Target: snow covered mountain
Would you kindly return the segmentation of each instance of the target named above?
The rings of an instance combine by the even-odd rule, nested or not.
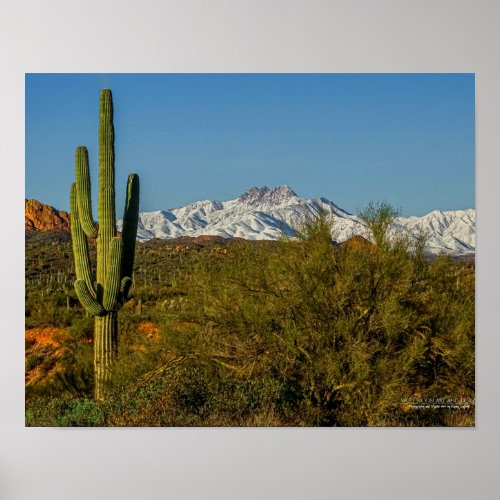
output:
[[[253,187],[236,199],[222,202],[206,200],[193,203],[183,207],[151,212],[141,212],[138,230],[138,239],[144,241],[153,238],[165,239],[186,236],[215,235],[228,238],[239,237],[251,240],[260,240],[265,239],[276,240],[284,234],[293,235],[293,228],[299,227],[306,218],[313,217],[321,212],[333,218],[333,238],[337,241],[343,241],[354,235],[368,236],[367,230],[360,218],[345,211],[326,198],[320,198],[308,200],[300,198],[288,185],[270,188],[265,186],[261,188]],[[423,230],[429,234],[427,251],[434,254],[445,253],[456,255],[473,254],[475,250],[475,209],[442,212],[434,211],[422,217],[398,218],[394,228],[403,228],[411,235],[416,235]],[[117,226],[121,230],[121,220]]]

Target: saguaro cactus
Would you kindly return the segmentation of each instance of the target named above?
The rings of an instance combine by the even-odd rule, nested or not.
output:
[[[128,178],[122,232],[122,236],[117,238],[115,209],[114,164],[114,139],[112,95],[110,89],[103,89],[100,98],[99,154],[98,226],[95,223],[92,214],[89,164],[87,149],[81,146],[76,149],[76,182],[71,185],[70,201],[72,242],[76,273],[75,290],[81,303],[90,315],[95,316],[94,339],[94,357],[95,399],[104,399],[106,385],[110,378],[117,345],[117,313],[126,299],[131,286],[139,210],[139,178],[137,174],[130,174]],[[97,260],[95,278],[92,270],[88,238],[96,238]]]

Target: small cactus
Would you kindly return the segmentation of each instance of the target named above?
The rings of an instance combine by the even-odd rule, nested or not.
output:
[[[80,145],[76,150],[76,182],[72,184],[70,195],[71,231],[76,275],[75,288],[78,298],[89,316],[95,316],[94,341],[94,355],[95,399],[104,399],[106,385],[110,379],[117,343],[117,313],[126,299],[131,286],[139,210],[139,178],[137,174],[130,174],[128,178],[122,236],[117,238],[115,206],[114,136],[112,95],[110,89],[103,89],[100,98],[99,154],[98,225],[93,220],[91,202],[91,188],[88,155],[87,149]],[[88,244],[88,238],[95,238],[97,249],[97,263],[95,278],[93,273]]]

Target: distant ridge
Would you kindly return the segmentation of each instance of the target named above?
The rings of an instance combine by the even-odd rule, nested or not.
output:
[[[226,238],[237,237],[250,240],[276,240],[285,235],[293,236],[295,228],[299,228],[305,220],[323,213],[333,218],[334,226],[332,238],[339,243],[357,235],[368,238],[369,234],[360,218],[344,210],[326,198],[303,199],[287,185],[274,187],[252,187],[237,198],[228,201],[206,200],[195,202],[182,207],[158,211],[141,213],[138,230],[138,239],[144,241],[152,238],[173,239],[185,236],[196,237],[204,235],[220,236]],[[421,230],[428,233],[429,238],[426,250],[429,254],[472,255],[475,251],[475,209],[451,211],[434,211],[422,217],[397,218],[394,229],[403,229],[411,236],[417,237]]]
[[[338,244],[354,236],[369,238],[368,231],[360,218],[342,209],[326,198],[304,199],[288,186],[266,187],[251,187],[237,198],[228,201],[204,200],[173,209],[141,213],[138,228],[138,241],[144,241],[155,238],[162,239],[182,239],[215,237],[230,238],[240,238],[248,240],[276,240],[285,235],[294,236],[294,228],[300,228],[304,221],[321,213],[333,219],[333,238]],[[397,219],[393,229],[403,230],[411,237],[417,237],[422,230],[428,234],[426,252],[435,255],[442,253],[459,256],[475,255],[475,209],[449,211],[434,211],[424,216],[401,217]],[[69,232],[69,214],[34,200],[26,200],[25,229],[42,231],[55,230]],[[117,221],[118,230],[121,230],[121,221]]]

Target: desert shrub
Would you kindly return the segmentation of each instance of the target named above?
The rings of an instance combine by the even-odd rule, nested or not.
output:
[[[403,423],[398,412],[401,400],[420,390],[426,397],[435,397],[439,394],[470,395],[473,389],[474,343],[474,296],[457,284],[454,275],[461,265],[446,259],[426,263],[422,257],[423,247],[412,249],[406,236],[386,238],[387,222],[397,215],[384,205],[381,209],[381,227],[377,227],[376,209],[372,207],[371,222],[382,245],[360,249],[345,247],[338,249],[331,242],[331,228],[322,217],[305,227],[298,241],[283,241],[272,249],[244,244],[233,250],[230,258],[213,257],[201,260],[184,283],[189,299],[178,312],[178,317],[200,326],[191,328],[185,346],[188,352],[201,353],[203,358],[222,361],[221,370],[232,370],[234,377],[252,367],[250,377],[255,380],[270,374],[280,384],[281,392],[275,402],[277,414],[291,425],[397,425]],[[421,423],[437,424],[440,420],[420,414]]]
[[[105,421],[105,415],[103,410],[98,403],[90,399],[81,399],[79,400],[71,401],[65,406],[62,412],[58,417],[56,421],[58,426],[67,427],[90,427],[103,425]]]
[[[45,289],[34,291],[28,294],[25,301],[25,323],[27,328],[47,326],[52,326],[65,327],[71,325],[72,320],[75,312],[71,310],[68,311],[66,307],[66,293],[58,292]],[[75,294],[68,290],[73,306],[76,300],[73,296]]]
[[[390,234],[390,230],[400,213],[401,212],[390,205],[386,201],[379,203],[370,202],[367,207],[360,212],[359,217],[363,220],[375,243],[379,249],[386,250],[395,242],[391,242]]]
[[[474,265],[442,257],[431,261],[424,256],[425,235],[415,244],[404,234],[388,230],[397,213],[388,204],[372,205],[364,214],[376,245],[336,245],[332,243],[332,222],[323,216],[310,220],[291,237],[277,242],[235,242],[227,245],[225,252],[201,249],[178,253],[140,253],[141,265],[148,265],[148,258],[158,259],[155,270],[164,275],[160,285],[141,284],[133,296],[148,303],[139,316],[133,300],[120,311],[119,353],[107,402],[95,409],[84,402],[92,386],[92,319],[80,316],[72,322],[63,357],[65,384],[54,386],[52,397],[66,402],[43,411],[35,397],[27,396],[27,423],[44,422],[65,414],[66,425],[94,424],[119,425],[258,425],[328,426],[471,425],[474,421],[474,410],[459,412],[451,410],[413,410],[401,403],[409,398],[474,398]],[[53,305],[58,311],[66,305],[61,299]]]
[[[61,397],[47,396],[40,396],[38,395],[31,398],[25,412],[25,420],[26,426],[61,427],[83,427],[100,426],[105,425],[105,413],[101,405],[90,399],[73,399],[66,396]]]
[[[25,413],[25,425],[28,426],[52,427],[57,426],[57,418],[63,413],[66,402],[64,399],[45,395],[37,395],[29,398],[26,404]]]
[[[71,326],[66,330],[66,334],[59,339],[62,349],[62,353],[59,360],[62,369],[57,372],[46,389],[54,394],[59,394],[71,395],[75,397],[90,397],[92,393],[93,379],[93,351],[92,344],[94,319],[81,315],[73,317]]]

